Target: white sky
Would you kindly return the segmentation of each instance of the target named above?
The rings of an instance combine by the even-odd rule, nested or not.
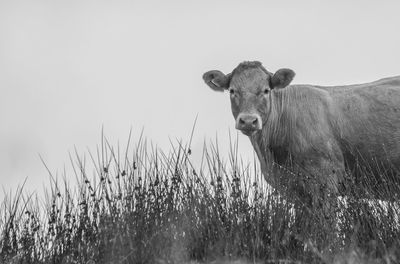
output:
[[[346,84],[371,81],[384,77],[400,74],[400,1],[300,1],[123,1],[0,1],[0,184],[5,190],[13,189],[27,177],[27,190],[41,189],[48,181],[48,176],[37,155],[43,156],[51,170],[60,172],[68,162],[68,154],[75,146],[83,152],[87,147],[93,150],[100,141],[101,126],[112,143],[119,140],[123,146],[132,126],[135,139],[143,126],[145,136],[165,149],[169,147],[169,137],[188,139],[195,116],[199,115],[194,144],[194,152],[200,152],[204,138],[213,139],[217,133],[223,150],[227,150],[229,130],[234,131],[234,124],[227,94],[212,92],[202,81],[201,76],[207,70],[218,69],[228,73],[240,62],[246,60],[260,60],[270,72],[286,66],[297,72],[294,82],[325,85]],[[253,157],[249,139],[240,135],[241,153],[246,157]],[[0,202],[4,195],[0,190]]]

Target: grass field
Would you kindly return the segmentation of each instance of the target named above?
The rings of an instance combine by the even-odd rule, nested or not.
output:
[[[396,204],[343,198],[339,199],[338,221],[334,233],[327,234],[325,228],[330,222],[317,221],[318,211],[301,220],[302,213],[266,184],[259,170],[257,161],[247,164],[241,160],[236,142],[232,141],[230,154],[225,158],[219,153],[217,144],[205,144],[203,154],[203,161],[199,164],[192,164],[190,142],[172,141],[170,152],[163,152],[140,138],[134,146],[128,145],[122,150],[117,146],[113,148],[104,137],[95,153],[75,153],[70,157],[74,175],[53,176],[45,197],[38,197],[24,193],[23,188],[7,196],[0,207],[0,263],[237,263],[400,263],[400,249],[399,208]],[[298,222],[308,222],[300,231]],[[78,183],[71,183],[70,179],[75,177]]]

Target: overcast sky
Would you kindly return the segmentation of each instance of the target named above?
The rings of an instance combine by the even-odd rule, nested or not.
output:
[[[28,1],[0,0],[0,185],[7,190],[14,188],[28,176],[27,189],[32,191],[48,183],[48,176],[37,155],[41,154],[52,171],[62,171],[64,164],[68,164],[68,154],[75,146],[83,152],[87,147],[94,150],[100,141],[101,127],[112,142],[124,144],[132,126],[135,141],[143,126],[145,136],[166,150],[169,145],[169,137],[187,139],[196,115],[198,119],[194,142],[194,153],[200,152],[204,138],[211,139],[218,135],[221,147],[227,151],[228,131],[234,131],[234,123],[227,94],[213,92],[202,81],[201,76],[207,70],[218,69],[228,73],[239,63],[245,60],[260,60],[268,70],[273,72],[282,67],[292,68],[297,74],[294,83],[307,83],[323,85],[346,84],[372,81],[384,77],[400,74],[400,1],[231,1],[81,1]],[[252,151],[249,140],[240,134],[240,147],[244,156],[251,157]],[[4,194],[0,191],[0,202]]]

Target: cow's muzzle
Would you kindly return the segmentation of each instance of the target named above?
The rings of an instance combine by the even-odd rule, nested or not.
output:
[[[236,120],[236,129],[241,130],[244,134],[249,136],[253,134],[257,131],[262,129],[262,122],[260,116],[253,114],[239,114]]]

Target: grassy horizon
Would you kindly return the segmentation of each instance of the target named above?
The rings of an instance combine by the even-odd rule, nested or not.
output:
[[[113,147],[103,135],[95,154],[88,152],[83,155],[75,151],[70,160],[77,183],[73,184],[67,179],[72,178],[65,171],[63,177],[55,177],[49,169],[50,185],[43,198],[25,194],[22,187],[16,190],[15,194],[6,196],[0,208],[0,263],[188,263],[192,261],[209,263],[213,261],[242,259],[250,262],[279,263],[395,263],[400,260],[399,206],[395,204],[368,203],[357,200],[339,201],[338,227],[331,234],[326,232],[329,222],[320,219],[318,212],[312,212],[305,219],[301,208],[297,208],[265,182],[259,168],[258,159],[248,163],[241,160],[237,142],[230,137],[230,152],[226,158],[221,155],[218,148],[218,142],[205,144],[200,164],[193,164],[191,158],[192,152],[191,147],[193,132],[186,144],[181,141],[171,142],[171,148],[167,153],[151,145],[141,136],[132,148],[130,135],[127,146],[122,151],[119,146]]]

